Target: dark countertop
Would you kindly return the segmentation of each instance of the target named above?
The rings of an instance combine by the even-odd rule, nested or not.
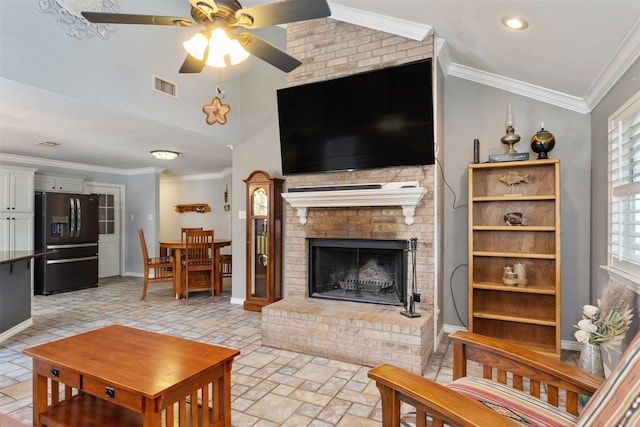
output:
[[[21,251],[0,251],[0,265],[2,264],[9,263],[25,259],[28,259],[43,256],[57,252],[55,251],[44,251],[24,250]]]

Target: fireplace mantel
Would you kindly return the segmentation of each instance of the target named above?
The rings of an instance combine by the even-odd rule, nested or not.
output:
[[[407,226],[413,224],[415,209],[428,190],[417,186],[417,182],[409,182],[401,183],[395,182],[385,184],[380,189],[357,189],[339,190],[294,192],[282,193],[282,197],[296,210],[301,224],[307,224],[307,208],[348,207],[401,206]]]

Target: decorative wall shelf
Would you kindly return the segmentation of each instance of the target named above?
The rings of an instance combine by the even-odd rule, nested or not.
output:
[[[189,212],[206,213],[211,211],[209,204],[179,204],[175,206],[175,211],[179,213]]]
[[[406,225],[413,225],[415,209],[428,190],[418,187],[416,182],[410,183],[392,183],[386,184],[380,189],[367,189],[291,192],[283,193],[282,197],[296,210],[301,224],[307,224],[307,208],[349,207],[401,206],[403,210]]]

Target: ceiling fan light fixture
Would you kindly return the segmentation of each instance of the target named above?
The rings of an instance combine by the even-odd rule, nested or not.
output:
[[[203,60],[205,51],[208,43],[207,37],[201,33],[196,33],[192,38],[187,41],[183,43],[184,48],[190,55],[199,60]]]
[[[528,28],[528,22],[524,18],[512,16],[506,16],[501,19],[502,24],[506,27],[512,30],[523,30]]]
[[[226,67],[225,56],[228,54],[230,41],[226,31],[221,28],[215,28],[211,33],[209,41],[209,50],[208,57],[206,61],[206,65],[218,68],[222,68]]]
[[[222,28],[215,28],[208,37],[205,33],[200,32],[196,34],[190,39],[182,44],[188,54],[200,61],[205,60],[206,65],[217,68],[224,68],[228,65],[226,56],[229,57],[228,61],[232,66],[240,63],[247,59],[250,55],[242,46],[240,42],[236,39],[231,40],[226,31]]]
[[[247,59],[250,55],[242,46],[238,40],[235,39],[230,41],[229,46],[229,53],[231,65],[236,65],[242,62]]]
[[[166,150],[155,150],[150,152],[151,155],[160,160],[173,160],[180,156],[180,153],[174,151]]]

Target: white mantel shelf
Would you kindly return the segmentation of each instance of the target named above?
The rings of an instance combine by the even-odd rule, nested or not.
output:
[[[415,186],[405,188],[406,183],[390,183],[379,189],[368,189],[292,192],[282,193],[282,197],[296,210],[301,224],[307,224],[307,208],[348,207],[363,207],[396,206],[402,207],[406,225],[413,225],[415,209],[428,190]]]

